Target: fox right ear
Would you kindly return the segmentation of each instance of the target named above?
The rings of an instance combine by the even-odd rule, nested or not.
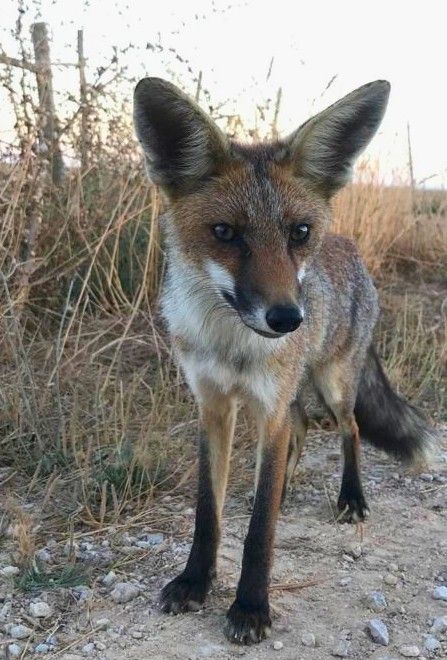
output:
[[[376,80],[357,89],[306,122],[286,139],[285,143],[296,174],[309,180],[328,197],[349,181],[353,164],[358,155],[368,144],[378,129],[386,108],[391,85],[386,80]]]
[[[193,190],[205,179],[213,175],[228,155],[229,147],[226,137],[208,115],[200,109],[198,105],[173,84],[158,78],[144,78],[137,85],[134,94],[134,122],[136,133],[144,152],[148,174],[151,180],[162,187],[170,197]]]

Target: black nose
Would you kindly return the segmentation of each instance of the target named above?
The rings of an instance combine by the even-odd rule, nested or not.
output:
[[[277,333],[286,333],[296,330],[301,323],[303,319],[301,311],[297,306],[291,305],[276,305],[268,310],[266,314],[266,320],[269,327]]]

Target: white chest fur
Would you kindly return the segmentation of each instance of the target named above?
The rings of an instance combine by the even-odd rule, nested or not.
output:
[[[172,335],[180,338],[188,348],[179,352],[179,359],[189,384],[196,397],[202,396],[208,385],[223,393],[234,392],[240,396],[255,399],[258,404],[267,411],[274,410],[278,389],[278,378],[269,365],[269,357],[282,346],[284,338],[274,339],[263,338],[244,325],[236,313],[222,299],[219,292],[207,278],[189,267],[178,262],[170,265],[169,274],[162,298],[162,309]]]

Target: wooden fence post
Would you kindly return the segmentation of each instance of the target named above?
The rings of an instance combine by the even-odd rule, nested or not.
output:
[[[46,23],[40,22],[32,25],[31,32],[35,58],[37,87],[39,100],[39,114],[41,147],[51,164],[51,177],[54,185],[60,185],[63,179],[64,171],[64,165],[59,143],[58,124],[55,108],[49,42]]]

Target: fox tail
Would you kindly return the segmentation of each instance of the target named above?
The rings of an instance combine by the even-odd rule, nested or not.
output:
[[[430,426],[420,411],[394,390],[384,372],[374,348],[371,346],[368,351],[360,380],[354,412],[361,436],[371,444],[406,463],[428,463],[435,453],[438,441],[436,432]]]

